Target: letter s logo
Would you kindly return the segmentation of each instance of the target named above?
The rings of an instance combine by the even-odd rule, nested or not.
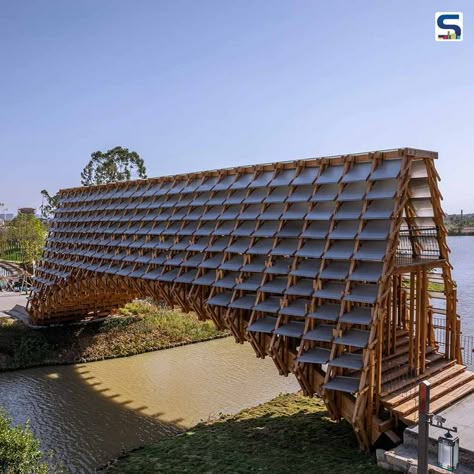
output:
[[[437,12],[435,18],[435,39],[438,41],[462,41],[463,18],[463,14],[460,12]]]

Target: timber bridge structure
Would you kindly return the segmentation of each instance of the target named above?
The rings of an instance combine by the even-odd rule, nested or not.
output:
[[[452,279],[434,152],[407,148],[242,167],[63,190],[39,265],[28,305],[31,322],[41,325],[104,316],[135,298],[153,297],[213,321],[218,327],[230,329],[237,342],[249,341],[259,358],[271,357],[281,375],[295,374],[305,394],[322,396],[333,419],[346,419],[353,427],[362,448],[371,447],[383,432],[394,439],[398,427],[416,422],[418,381],[431,379],[433,408],[436,412],[474,390],[474,375],[463,365],[460,342],[460,320],[456,311],[456,288]]]

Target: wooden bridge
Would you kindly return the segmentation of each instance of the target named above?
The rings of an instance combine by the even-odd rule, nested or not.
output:
[[[392,150],[251,166],[97,186],[62,190],[28,306],[33,323],[42,324],[104,316],[136,297],[153,297],[213,320],[218,327],[230,329],[237,342],[249,341],[258,357],[271,357],[281,375],[295,374],[305,394],[322,396],[334,420],[344,418],[352,424],[361,446],[368,449],[383,432],[395,439],[398,427],[416,422],[417,382],[427,378],[432,381],[435,409],[440,409],[474,390],[473,374],[462,365],[459,318],[456,312],[456,289],[452,280],[434,152],[408,148]],[[441,332],[434,322],[437,318],[443,321]]]

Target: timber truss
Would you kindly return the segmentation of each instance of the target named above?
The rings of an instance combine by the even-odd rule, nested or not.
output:
[[[472,378],[462,365],[459,343],[460,325],[456,310],[456,296],[449,261],[434,152],[406,148],[395,150],[250,166],[60,191],[60,203],[50,230],[28,306],[32,323],[46,324],[104,316],[135,298],[153,297],[213,321],[218,327],[230,329],[237,342],[249,341],[258,357],[271,357],[281,375],[294,374],[306,395],[318,394],[324,399],[332,418],[349,420],[362,447],[369,448],[383,432],[393,437],[399,422],[412,423],[417,382],[423,378],[438,377],[440,397],[454,386],[471,388]],[[438,313],[445,322],[445,337],[442,344],[434,336],[433,316]],[[430,293],[436,292],[443,303],[435,307]]]

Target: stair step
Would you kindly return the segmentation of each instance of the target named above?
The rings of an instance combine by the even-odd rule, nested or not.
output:
[[[397,393],[392,393],[389,395],[382,398],[382,402],[387,408],[392,408],[407,400],[416,396],[418,396],[419,385],[417,384],[415,388],[411,388]],[[464,372],[465,370],[465,366],[458,364],[454,365],[454,366],[440,372],[426,379],[430,382],[432,387],[436,386],[446,380]]]
[[[345,353],[341,355],[330,361],[329,360],[329,365],[334,367],[345,368],[349,369],[358,370],[362,369],[363,365],[363,357],[361,354]]]
[[[431,404],[436,400],[469,381],[474,379],[474,373],[466,371],[452,378],[446,380],[442,383],[430,389],[430,398]],[[405,417],[418,409],[418,398],[415,397],[401,404],[394,409],[393,412],[401,417]]]
[[[407,350],[400,354],[395,356],[388,359],[384,356],[384,361],[382,371],[385,372],[392,369],[393,368],[398,365],[401,365],[408,362],[408,347]],[[426,352],[428,354],[429,354],[436,350],[434,347],[427,347]]]
[[[463,398],[470,393],[474,392],[474,380],[470,380],[470,381],[455,389],[430,404],[430,408],[431,412],[435,413],[441,411],[446,408]],[[418,419],[418,412],[416,411],[402,418],[403,421],[407,423],[415,423]]]
[[[415,385],[421,380],[428,376],[439,372],[455,365],[457,363],[454,361],[447,361],[443,359],[441,360],[429,365],[429,366],[424,373],[418,376],[408,377],[394,383],[390,383],[387,387],[382,386],[382,390],[381,397],[384,397],[390,394],[400,390],[406,387],[411,385]]]
[[[340,391],[353,394],[358,391],[360,381],[358,378],[342,376],[336,376],[327,383],[323,385],[323,389],[331,390]]]

